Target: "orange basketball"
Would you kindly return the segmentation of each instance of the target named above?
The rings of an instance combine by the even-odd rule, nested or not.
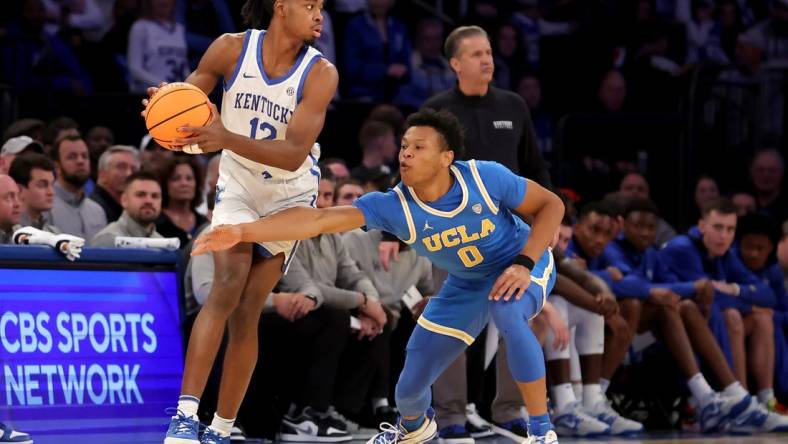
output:
[[[178,128],[185,126],[200,127],[205,125],[210,121],[211,115],[208,98],[204,92],[197,87],[188,83],[177,82],[168,84],[159,89],[149,102],[146,108],[146,114],[145,118],[146,126],[152,138],[164,148],[175,149],[173,142],[176,138],[188,137],[189,135],[177,131]]]

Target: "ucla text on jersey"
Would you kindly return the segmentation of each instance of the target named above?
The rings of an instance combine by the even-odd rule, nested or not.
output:
[[[401,183],[386,193],[370,193],[359,199],[355,205],[364,212],[367,228],[376,228],[393,233],[439,267],[458,277],[471,279],[484,278],[498,274],[512,263],[513,259],[520,253],[528,238],[531,228],[511,212],[521,204],[526,194],[527,182],[497,162],[472,161],[456,161],[450,168],[455,181],[448,193],[434,202],[426,203],[420,200],[413,190]]]

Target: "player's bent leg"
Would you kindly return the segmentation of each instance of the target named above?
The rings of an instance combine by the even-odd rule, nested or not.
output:
[[[733,361],[733,368],[736,378],[745,388],[747,387],[746,366],[745,337],[745,331],[743,318],[738,310],[732,308],[724,310],[723,315],[730,342]]]
[[[240,244],[226,251],[214,253],[215,272],[212,288],[193,325],[186,356],[181,394],[176,414],[171,420],[164,444],[198,444],[198,429],[197,410],[199,401],[212,368],[229,318],[238,305],[247,280],[252,261],[252,244]]]
[[[775,359],[774,328],[773,314],[771,310],[763,310],[754,311],[744,319],[747,342],[747,366],[753,376],[758,391],[772,389],[774,380]]]
[[[578,400],[572,387],[570,365],[571,349],[577,346],[577,341],[582,339],[584,335],[588,333],[586,326],[577,325],[583,321],[577,314],[578,308],[559,296],[552,296],[550,300],[556,310],[571,330],[574,326],[576,332],[568,347],[562,350],[554,347],[554,333],[549,330],[544,351],[551,384],[550,391],[554,412],[552,420],[557,432],[564,436],[592,437],[608,434],[610,429],[608,425],[588,415],[584,410],[583,406]],[[598,337],[600,358],[603,346],[604,321],[600,315],[598,327],[602,336]],[[599,385],[599,368],[597,368],[595,383]],[[585,379],[585,373],[581,376]]]
[[[602,316],[584,309],[572,306],[570,312],[570,317],[576,325],[575,341],[583,372],[583,411],[589,416],[604,425],[608,426],[607,432],[613,435],[627,435],[642,432],[644,428],[642,424],[622,416],[613,409],[600,384],[604,344],[605,321]]]
[[[434,410],[430,407],[431,399],[431,386],[442,372],[465,350],[467,344],[459,339],[428,330],[421,325],[417,325],[413,331],[407,346],[405,364],[395,390],[396,403],[401,415],[398,424],[381,424],[381,432],[367,442],[370,444],[414,444],[426,442],[436,437],[437,429]]]
[[[547,411],[544,356],[538,341],[528,325],[528,320],[536,315],[541,309],[547,287],[533,283],[520,300],[490,302],[490,312],[506,343],[510,369],[523,397],[529,416],[528,432],[532,441],[543,443],[555,443],[557,439]]]
[[[213,422],[206,431],[213,431],[229,440],[229,433],[247,389],[258,358],[258,325],[263,306],[267,297],[282,275],[282,266],[284,262],[284,253],[270,258],[256,256],[240,300],[236,308],[230,316],[228,324],[228,343],[223,364],[221,384],[216,415]],[[230,427],[226,427],[229,421]]]
[[[605,319],[607,330],[605,336],[605,340],[602,373],[602,377],[605,381],[603,385],[603,391],[606,391],[610,381],[626,355],[640,320],[642,309],[642,305],[641,301],[633,298],[628,298],[619,301],[620,311],[619,315],[612,316]]]

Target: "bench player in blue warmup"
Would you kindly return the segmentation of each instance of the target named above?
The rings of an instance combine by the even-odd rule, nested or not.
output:
[[[547,413],[544,358],[540,347],[528,324],[543,306],[555,280],[553,257],[547,248],[558,229],[564,210],[560,198],[536,183],[516,175],[496,162],[458,161],[462,148],[462,127],[452,114],[427,109],[410,115],[399,155],[402,182],[387,192],[366,194],[352,205],[321,209],[291,208],[256,222],[217,227],[196,241],[193,254],[227,249],[240,242],[251,242],[306,239],[322,233],[345,232],[362,226],[391,232],[450,274],[438,295],[430,300],[409,340],[405,365],[396,388],[396,402],[402,416],[397,425],[382,424],[380,433],[368,442],[378,444],[427,442],[436,436],[436,427],[431,402],[430,386],[444,370],[483,329],[491,315],[504,336],[510,358],[510,366],[530,414],[528,443],[558,443]],[[515,213],[534,218],[530,228]]]

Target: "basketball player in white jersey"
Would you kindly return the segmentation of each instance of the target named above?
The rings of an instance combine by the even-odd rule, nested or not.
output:
[[[177,140],[183,146],[198,146],[204,153],[223,149],[212,225],[235,224],[255,221],[289,207],[315,205],[319,179],[319,147],[315,142],[323,126],[327,108],[336,90],[338,79],[337,69],[306,43],[321,36],[323,0],[247,0],[242,13],[253,28],[242,34],[225,34],[212,43],[197,68],[186,80],[208,93],[223,78],[222,116],[205,127],[182,129],[190,137]],[[259,244],[247,243],[215,255],[215,274],[212,289],[194,324],[186,357],[181,396],[164,444],[229,443],[229,434],[249,383],[258,355],[258,322],[265,299],[282,275],[294,253],[297,242],[274,242]],[[212,423],[198,439],[197,408],[226,327],[228,332],[228,342],[223,366],[217,411]],[[265,16],[272,17],[267,31],[258,30]]]

